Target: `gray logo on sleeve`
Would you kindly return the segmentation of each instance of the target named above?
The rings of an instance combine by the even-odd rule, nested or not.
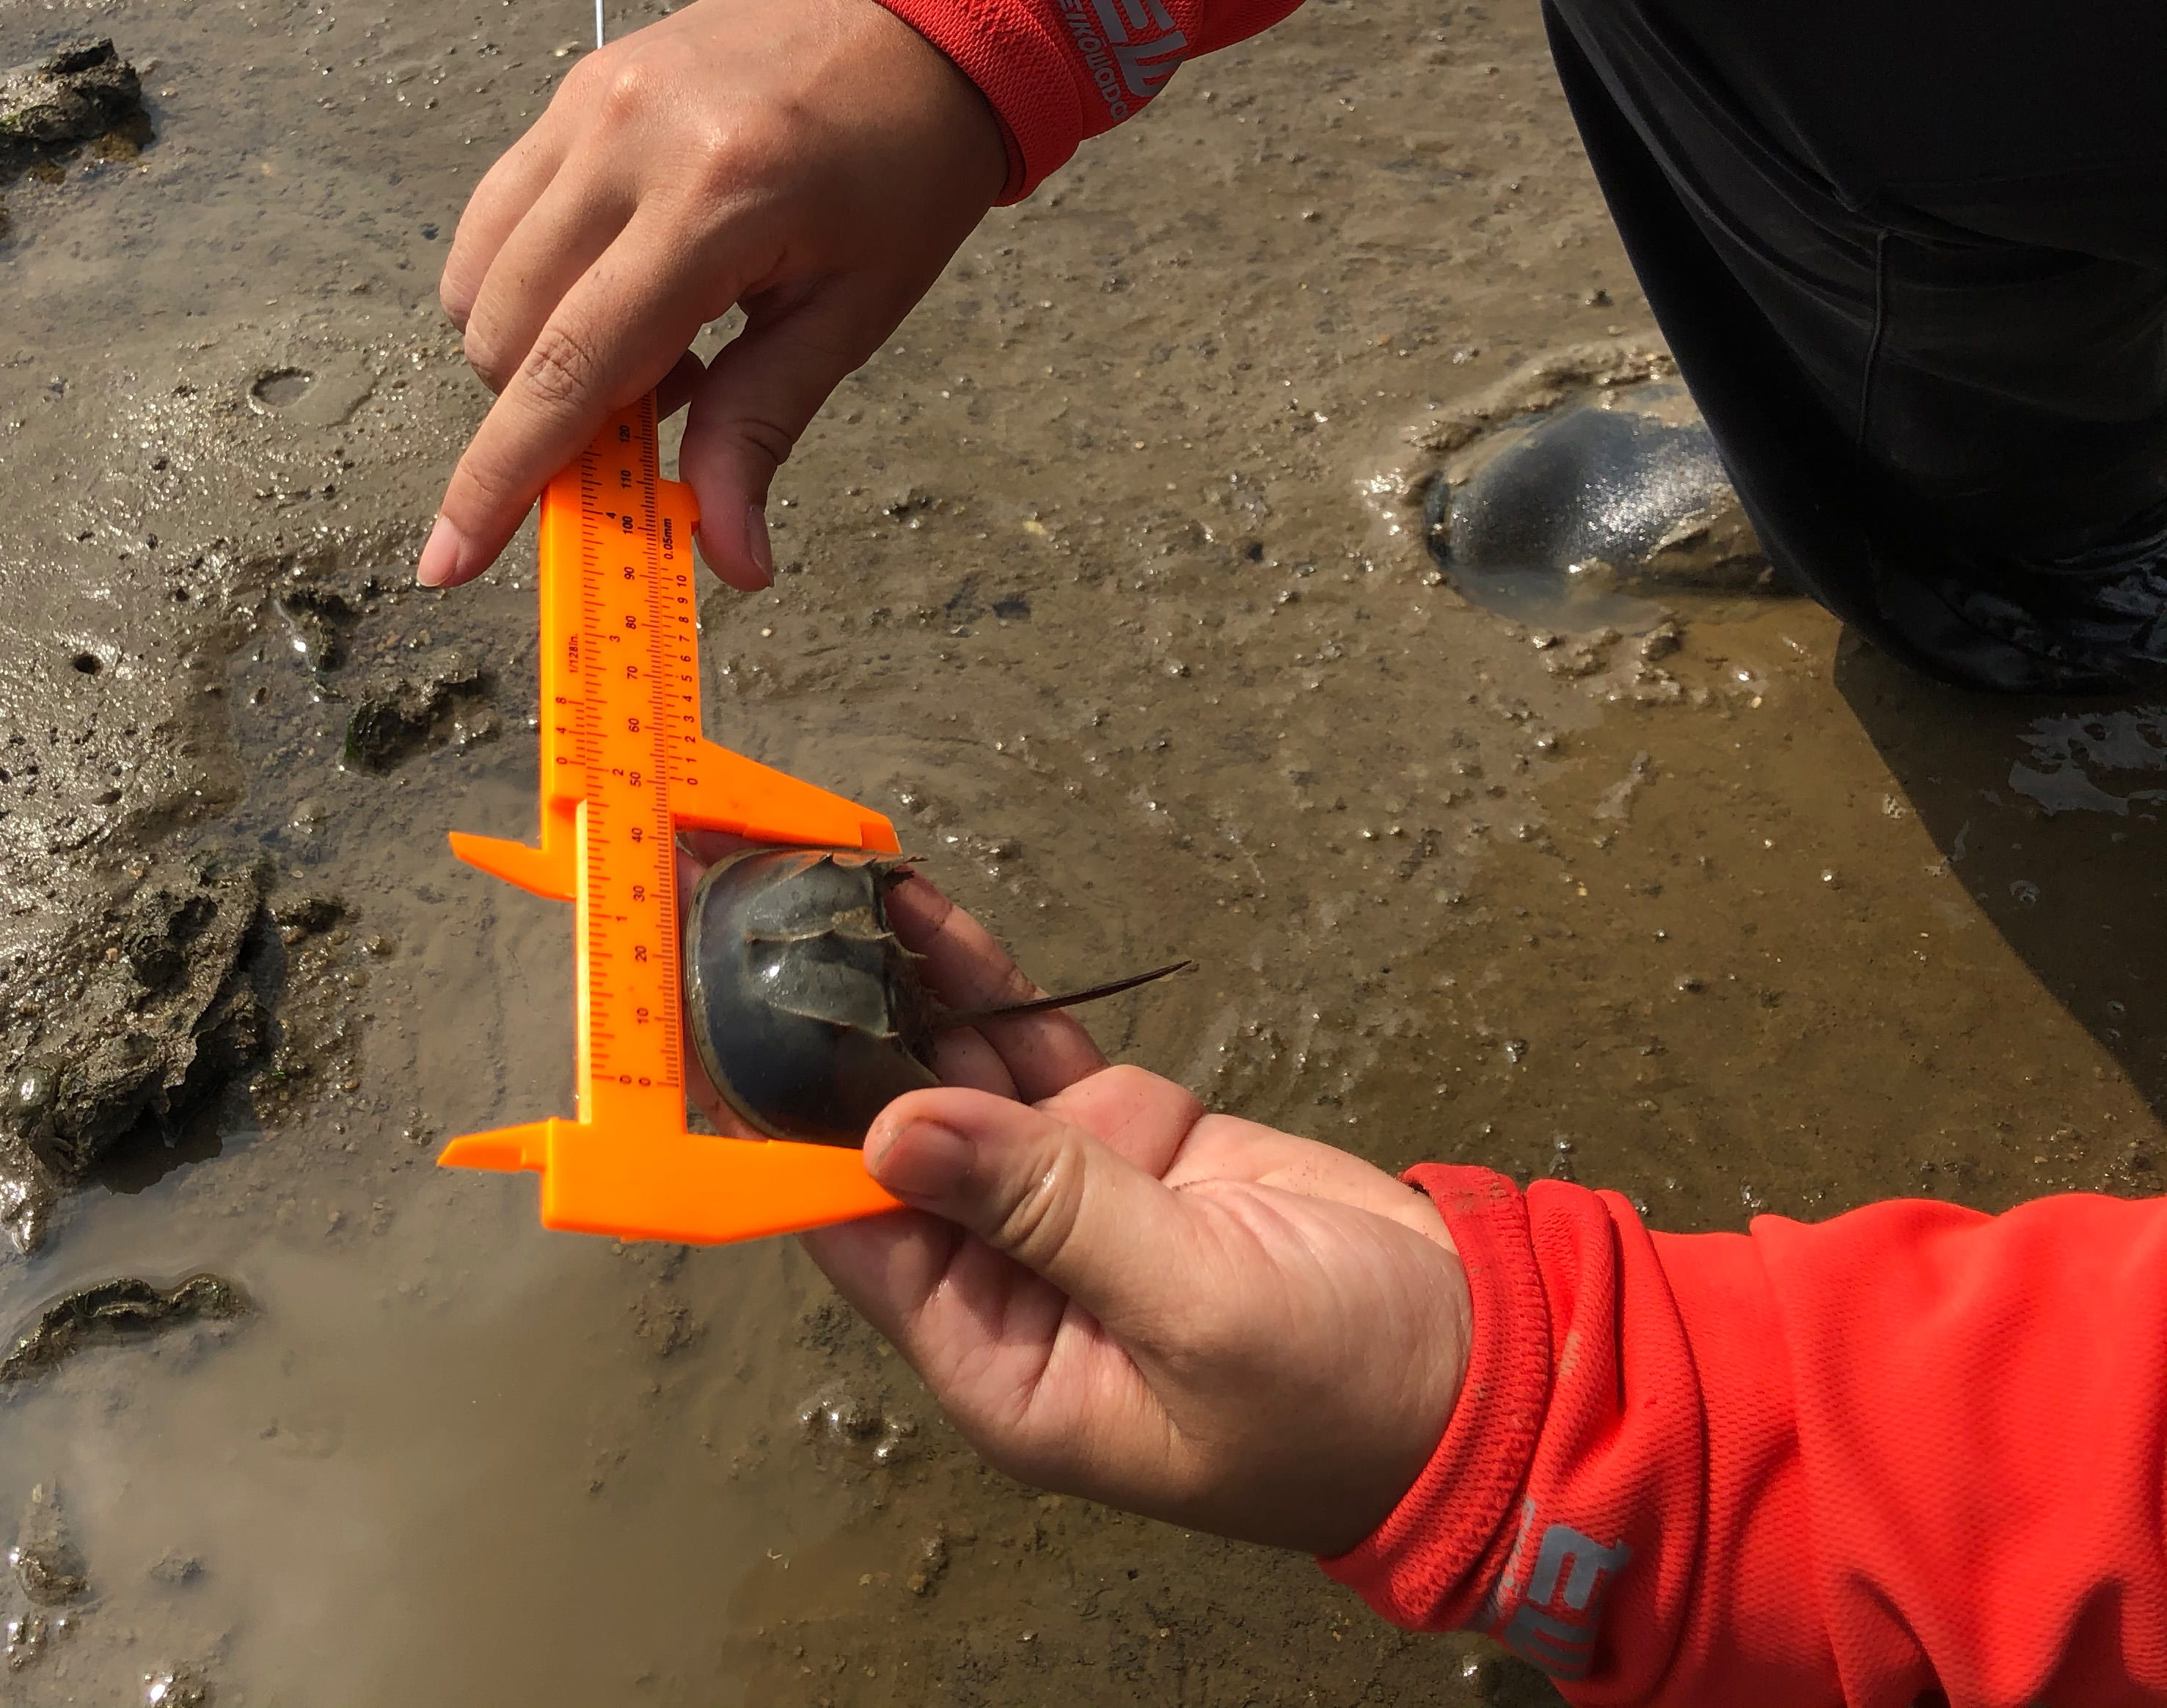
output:
[[[1059,9],[1088,72],[1112,119],[1123,119],[1165,84],[1186,56],[1188,42],[1163,0],[1059,0]]]
[[[1533,1567],[1522,1589],[1520,1575],[1537,1513],[1533,1498],[1524,1500],[1518,1536],[1501,1579],[1475,1620],[1477,1628],[1486,1630],[1523,1658],[1555,1678],[1570,1681],[1585,1677],[1592,1664],[1603,1605],[1610,1589],[1631,1557],[1631,1550],[1622,1541],[1607,1546],[1567,1524],[1552,1523],[1543,1530]]]

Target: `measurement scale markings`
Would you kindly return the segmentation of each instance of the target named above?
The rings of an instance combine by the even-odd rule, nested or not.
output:
[[[877,814],[711,745],[701,731],[693,503],[689,491],[661,481],[652,400],[617,414],[545,496],[541,522],[543,837],[540,849],[487,837],[454,836],[460,858],[536,893],[578,902],[580,1106],[577,1119],[533,1122],[456,1139],[439,1159],[446,1164],[541,1172],[543,1221],[550,1227],[707,1243],[820,1225],[891,1207],[853,1154],[826,1146],[720,1140],[686,1130],[676,850],[679,824],[729,825],[774,841],[895,846],[893,827]]]
[[[592,1052],[596,1073],[624,1085],[681,1086],[677,1030],[674,842],[669,807],[655,788],[664,773],[653,703],[661,671],[656,475],[644,448],[638,459],[639,510],[647,526],[602,508],[599,481],[581,483],[586,543],[596,541],[607,522],[617,522],[620,535],[632,533],[633,562],[613,560],[604,569],[598,551],[584,552],[581,618],[597,660],[638,629],[638,608],[644,595],[649,631],[632,643],[647,654],[645,694],[623,688],[642,674],[638,663],[626,662],[622,680],[612,667],[600,682],[593,715],[585,719],[590,783],[588,811],[591,895],[611,894],[619,908],[590,907],[591,1040],[623,1047]],[[623,909],[615,867],[607,857],[624,816],[645,817],[649,824],[630,825],[627,838],[647,857],[644,883],[626,878],[631,902],[648,904],[651,920]],[[648,924],[649,942],[633,943],[630,964],[620,964],[594,927],[604,924],[635,930]],[[611,756],[629,757],[617,743],[617,718],[649,755],[645,766],[611,765]],[[631,1073],[652,1053],[660,1054],[660,1074]],[[618,485],[632,488],[636,470],[619,463]],[[649,699],[645,722],[623,708]],[[624,1037],[620,1023],[628,1008],[634,1031]],[[604,974],[603,962],[622,978]]]

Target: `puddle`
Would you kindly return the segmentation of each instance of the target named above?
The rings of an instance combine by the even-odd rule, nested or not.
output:
[[[2030,764],[2020,760],[2010,767],[2009,786],[2051,812],[2095,811],[2126,817],[2135,805],[2167,802],[2167,708],[2145,706],[2090,713],[2059,713],[2037,719],[2024,732]]]

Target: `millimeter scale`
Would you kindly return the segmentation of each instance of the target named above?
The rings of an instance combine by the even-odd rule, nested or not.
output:
[[[655,406],[651,395],[612,416],[582,455],[550,482],[540,502],[540,846],[453,832],[450,846],[458,859],[534,894],[575,904],[577,1114],[455,1138],[437,1156],[441,1164],[541,1174],[540,1220],[552,1228],[691,1243],[722,1243],[821,1226],[894,1208],[853,1148],[714,1136],[688,1129],[676,846],[681,830],[720,830],[756,841],[897,851],[897,834],[886,817],[705,740],[700,708],[695,500],[689,486],[661,478]]]

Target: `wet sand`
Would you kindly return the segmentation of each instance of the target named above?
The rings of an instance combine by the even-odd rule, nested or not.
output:
[[[135,1700],[168,1675],[230,1703],[866,1703],[1544,1701],[1539,1679],[1471,1639],[1403,1637],[1297,1560],[1139,1523],[985,1473],[790,1244],[691,1253],[543,1233],[527,1181],[434,1170],[442,1136],[570,1107],[569,914],[457,866],[443,831],[532,834],[532,558],[449,597],[406,589],[414,545],[480,396],[433,304],[434,277],[468,187],[577,56],[577,8],[156,8],[134,3],[0,14],[0,64],[95,29],[141,66],[157,139],[140,153],[8,185],[0,257],[0,1066],[43,1059],[153,865],[200,847],[264,862],[269,905],[335,892],[344,915],[263,948],[277,1048],[169,1134],[138,1137],[56,1208],[41,1249],[0,1261],[0,1324],[94,1280],[216,1271],[246,1290],[253,1314],[86,1350],[0,1399],[0,1525],[54,1485],[88,1587],[48,1606],[7,1578],[10,1700]],[[1398,1164],[1436,1156],[1619,1187],[1666,1228],[1720,1228],[1917,1191],[1994,1207],[2050,1189],[2154,1190],[2167,1044],[2156,972],[2165,712],[1979,702],[1910,679],[1799,601],[1679,590],[1675,650],[1533,628],[1462,602],[1424,549],[1418,492],[1435,422],[1546,352],[1654,339],[1551,82],[1534,9],[1322,0],[1269,38],[1185,69],[1153,110],[975,236],[889,349],[840,390],[778,483],[776,589],[706,603],[708,732],[876,806],[1050,985],[1194,955],[1200,973],[1090,1014],[1104,1043],[1232,1108]],[[389,680],[456,681],[425,736],[377,768],[342,762],[348,718]]]

